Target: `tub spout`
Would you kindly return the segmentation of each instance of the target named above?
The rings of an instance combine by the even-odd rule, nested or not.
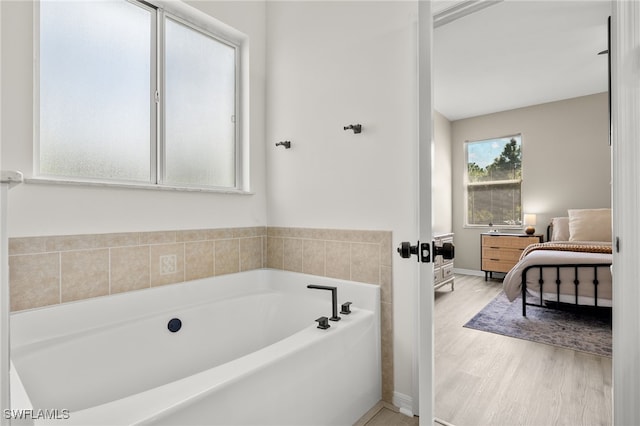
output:
[[[332,295],[332,317],[328,320],[334,321],[338,321],[341,319],[338,315],[337,302],[337,288],[334,286],[329,286],[313,285],[307,285],[307,288],[314,289],[327,290],[331,291]]]

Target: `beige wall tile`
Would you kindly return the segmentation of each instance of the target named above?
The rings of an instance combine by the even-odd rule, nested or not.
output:
[[[343,230],[331,229],[316,229],[313,235],[313,239],[320,239],[330,241],[341,241],[345,242],[348,241],[348,231]]]
[[[191,280],[214,276],[214,242],[210,240],[207,241],[189,242],[185,244],[185,280]]]
[[[325,276],[325,241],[319,240],[303,240],[303,268],[302,272],[314,275]]]
[[[16,311],[60,303],[60,253],[43,253],[45,254],[9,256],[9,272],[10,288],[11,310]]]
[[[262,267],[265,268],[267,267],[267,256],[268,246],[267,244],[268,238],[266,235],[262,237],[262,245],[263,249],[262,254],[263,255],[262,262]]]
[[[284,242],[283,238],[269,236],[267,239],[267,268],[283,269],[283,252]]]
[[[110,280],[111,278],[110,290],[111,294],[142,289],[150,287],[150,250],[149,246],[136,246],[134,247],[119,247],[110,249]]]
[[[102,247],[101,238],[100,234],[89,234],[85,235],[56,236],[46,237],[46,251],[50,252],[59,251],[86,250],[98,248]]]
[[[389,303],[381,303],[381,353],[382,375],[382,399],[387,402],[392,403],[394,387],[393,364],[394,364],[393,349],[393,322],[392,305]]]
[[[221,275],[239,272],[239,258],[240,254],[239,249],[239,239],[230,239],[226,240],[215,240],[215,275]]]
[[[351,246],[351,280],[374,284],[380,284],[380,249],[378,244],[352,243]]]
[[[140,234],[133,232],[131,233],[119,233],[103,234],[98,237],[99,243],[99,247],[107,248],[110,247],[118,247],[135,246],[139,245]]]
[[[181,242],[200,241],[213,239],[211,237],[211,231],[213,230],[207,229],[199,229],[195,230],[186,230],[176,231],[176,242]]]
[[[326,241],[325,248],[325,259],[326,263],[325,266],[326,276],[335,278],[351,280],[351,273],[350,268],[351,264],[350,257],[350,243],[346,242],[332,241]]]
[[[184,270],[184,243],[176,243],[172,244],[150,245],[150,282],[152,286],[164,285],[174,283],[183,282],[185,277]]]
[[[382,237],[380,243],[380,259],[381,265],[391,267],[392,265],[393,254],[392,243],[392,232],[383,232]]]
[[[160,244],[175,243],[176,239],[177,231],[156,231],[154,232],[143,232],[139,234],[139,242],[141,245],[152,244]]]
[[[222,228],[218,229],[213,229],[209,230],[209,239],[215,240],[222,239],[229,239],[233,238],[233,229],[229,228]]]
[[[287,235],[287,228],[279,227],[268,227],[267,230],[267,236],[272,237],[282,237]]]
[[[262,268],[263,260],[263,238],[259,236],[256,237],[240,239],[240,270],[244,271]]]
[[[388,266],[380,266],[380,274],[381,280],[380,284],[381,302],[386,303],[392,303],[392,268]]]
[[[283,269],[296,272],[302,272],[302,239],[297,239],[285,238],[283,242],[283,253],[284,257],[283,262]]]
[[[61,301],[65,302],[90,298],[109,294],[109,249],[97,249],[93,250],[85,250],[61,252]]]
[[[46,237],[27,237],[23,238],[9,238],[9,255],[28,254],[42,253],[46,251]]]
[[[234,238],[245,238],[263,236],[266,232],[266,227],[243,227],[241,228],[232,228]]]

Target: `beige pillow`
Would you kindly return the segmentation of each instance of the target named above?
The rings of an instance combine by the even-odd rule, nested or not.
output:
[[[611,209],[605,208],[603,209],[578,209],[568,210],[569,218],[569,241],[611,241],[612,237],[611,226],[612,228],[611,215]]]
[[[557,217],[552,219],[551,224],[552,226],[551,241],[569,241],[570,237],[569,222],[569,217]]]

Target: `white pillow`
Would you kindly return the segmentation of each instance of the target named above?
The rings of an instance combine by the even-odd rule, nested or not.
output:
[[[551,241],[569,241],[570,237],[569,221],[569,217],[556,217],[551,220],[552,231],[551,236]]]
[[[603,209],[573,209],[568,210],[569,218],[569,241],[611,241],[612,237],[611,226],[612,228],[611,215],[611,209],[605,208]]]

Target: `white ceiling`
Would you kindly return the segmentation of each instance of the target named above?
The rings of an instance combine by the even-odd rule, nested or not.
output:
[[[505,0],[434,29],[434,99],[435,109],[452,121],[475,116],[607,91],[607,55],[597,55],[601,51],[607,49],[607,21],[611,8],[610,1],[588,0],[554,1],[532,0]],[[457,2],[434,2],[433,11],[437,12]]]

